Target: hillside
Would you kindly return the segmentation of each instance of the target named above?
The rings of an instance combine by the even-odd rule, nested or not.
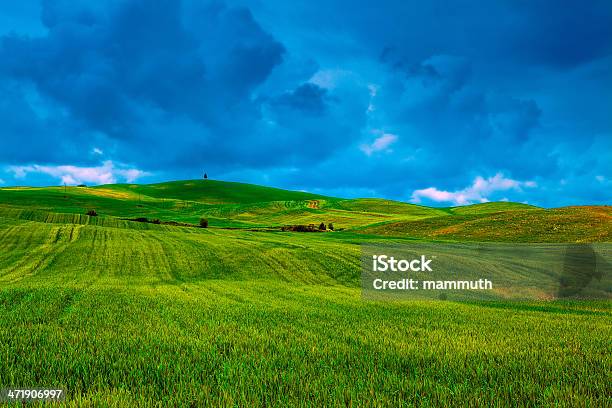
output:
[[[169,222],[198,223],[200,218],[206,217],[212,227],[255,228],[277,228],[283,225],[333,223],[337,230],[353,230],[358,233],[385,237],[449,240],[532,242],[587,242],[612,240],[612,227],[610,207],[572,207],[548,210],[524,204],[503,202],[478,204],[458,207],[434,208],[375,198],[359,199],[344,199],[241,183],[207,180],[189,180],[145,185],[131,184],[118,184],[87,187],[0,188],[0,215],[10,210],[15,218],[52,222],[67,219],[77,219],[83,224],[125,225],[127,219],[142,217]],[[84,214],[92,208],[102,217],[89,220]],[[58,216],[63,213],[69,218]]]
[[[276,227],[289,224],[308,224],[333,223],[342,228],[349,228],[396,220],[420,219],[426,217],[446,214],[446,211],[383,199],[358,199],[350,200],[248,184],[208,180],[189,180],[147,185],[121,184],[84,187],[10,188],[0,189],[0,206],[16,209],[28,209],[58,213],[84,214],[91,208],[101,215],[125,218],[145,217],[165,221],[187,222],[197,224],[202,216],[208,218],[211,226],[226,227]]]
[[[595,406],[605,405],[610,359],[610,303],[605,301],[508,302],[503,291],[493,293],[489,302],[425,301],[363,301],[360,261],[363,243],[396,243],[411,239],[506,240],[517,235],[526,241],[540,240],[543,228],[557,227],[550,240],[610,240],[610,207],[579,207],[555,210],[527,209],[520,205],[497,203],[461,208],[438,209],[379,199],[343,199],[219,182],[209,185],[189,181],[149,186],[116,185],[87,188],[0,188],[0,368],[0,383],[39,384],[67,389],[67,406],[301,406],[305,400],[315,406],[395,406],[423,404],[423,394],[431,406],[512,405],[518,400],[533,405],[553,405],[560,399]],[[342,230],[331,233],[280,232],[278,224],[333,222]],[[145,217],[196,223],[202,215],[211,219],[210,229],[136,222],[125,218]],[[495,270],[496,261],[478,261],[481,266]],[[87,208],[95,208],[99,216],[84,215]]]
[[[337,230],[348,230],[363,234],[385,237],[448,240],[530,242],[608,242],[612,240],[612,227],[610,206],[591,206],[545,209],[519,203],[495,202],[456,207],[435,208],[376,198],[346,199],[247,184],[210,180],[188,180],[146,185],[120,184],[86,187],[0,188],[0,213],[10,211],[17,219],[53,222],[64,219],[76,219],[85,224],[123,225],[130,219],[143,217],[168,222],[198,224],[201,217],[208,218],[210,227],[253,228],[279,228],[285,225],[332,223]],[[89,220],[84,214],[92,208],[101,216],[96,220]],[[66,218],[58,214],[68,214]]]
[[[387,236],[409,236],[424,239],[467,241],[537,242],[612,242],[612,206],[583,206],[552,209],[536,209],[476,213],[468,212],[458,215],[429,218],[422,220],[396,222],[363,228],[359,232]]]
[[[131,195],[138,194],[149,197],[161,199],[173,199],[187,201],[196,201],[207,204],[248,204],[275,201],[297,201],[323,199],[324,196],[303,192],[286,190],[252,184],[211,180],[186,180],[144,185],[134,184],[123,184],[105,185],[92,188],[97,189],[123,192]]]
[[[450,213],[459,215],[474,214],[484,214],[489,213],[510,211],[529,210],[537,210],[541,208],[527,204],[508,202],[489,202],[483,203],[446,208]]]

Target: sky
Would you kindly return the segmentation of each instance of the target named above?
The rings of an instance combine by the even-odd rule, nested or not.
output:
[[[0,4],[0,186],[127,183],[151,183],[169,180],[201,178],[205,171],[211,179],[239,181],[343,197],[382,197],[427,205],[445,206],[507,200],[549,207],[589,204],[612,204],[612,3],[608,1],[541,1],[379,1],[361,4],[350,1],[103,1],[23,1]]]

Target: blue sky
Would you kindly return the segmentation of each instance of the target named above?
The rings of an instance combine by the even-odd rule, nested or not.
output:
[[[205,170],[211,178],[254,183],[348,197],[378,196],[431,205],[459,205],[500,199],[548,206],[612,203],[612,2],[544,1],[433,1],[429,2],[379,1],[362,6],[350,1],[259,1],[173,1],[39,1],[5,2],[0,8],[0,186],[155,181],[198,178]]]

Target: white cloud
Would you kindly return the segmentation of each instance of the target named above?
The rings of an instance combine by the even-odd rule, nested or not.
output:
[[[13,172],[13,176],[16,178],[23,178],[26,176],[27,172],[30,172],[35,171],[33,166],[9,166],[7,171]]]
[[[374,84],[368,84],[367,88],[368,88],[370,96],[374,98],[377,94],[380,87],[378,85]]]
[[[148,173],[138,169],[115,169],[115,173],[123,178],[126,182],[130,183],[134,181],[143,176],[149,175],[148,174]]]
[[[390,152],[391,151],[389,147],[398,140],[398,136],[394,134],[380,132],[383,134],[377,138],[370,144],[363,144],[359,147],[366,155],[370,156],[372,153],[382,151]]]
[[[99,149],[101,148],[95,147],[94,147],[92,151],[93,154],[102,155],[103,155],[103,150]]]
[[[15,178],[24,178],[30,173],[42,173],[60,179],[62,183],[69,184],[91,183],[96,184],[110,184],[115,183],[120,180],[130,183],[143,176],[148,175],[148,173],[138,169],[126,168],[123,166],[118,166],[110,160],[103,162],[103,166],[91,167],[81,167],[69,165],[53,166],[29,165],[31,166],[12,166],[7,169],[13,173]]]
[[[367,88],[368,88],[370,98],[369,99],[367,110],[368,113],[374,112],[376,109],[374,104],[373,101],[377,94],[379,89],[379,86],[374,84],[368,84]]]
[[[325,70],[319,70],[307,81],[318,86],[325,89],[333,89],[337,87],[339,83],[346,79],[348,77],[354,76],[352,72],[347,70],[339,69],[329,69]]]
[[[449,202],[458,205],[462,205],[471,204],[477,202],[483,203],[489,201],[488,197],[492,192],[509,190],[522,191],[522,187],[531,188],[538,186],[534,181],[519,181],[503,177],[502,173],[498,173],[494,176],[486,179],[480,176],[476,177],[471,185],[461,190],[450,192],[431,187],[425,189],[415,190],[412,195],[411,200],[414,203],[420,203],[424,197],[436,202]]]

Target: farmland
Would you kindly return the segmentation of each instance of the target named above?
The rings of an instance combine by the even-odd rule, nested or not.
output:
[[[196,180],[148,185],[109,185],[97,187],[0,188],[0,384],[7,386],[66,388],[66,406],[200,406],[204,405],[267,406],[455,406],[460,405],[603,406],[611,402],[609,381],[612,370],[612,307],[609,301],[458,302],[444,301],[363,301],[360,288],[360,244],[367,242],[464,241],[541,242],[612,242],[611,207],[576,207],[548,210],[509,202],[450,208],[433,208],[380,199],[345,199],[236,183]],[[281,232],[282,225],[312,224],[333,223],[336,231],[316,233]],[[161,220],[160,224],[129,221],[138,217]],[[201,217],[209,219],[210,228],[196,228]],[[164,223],[173,221],[186,224],[180,227]],[[93,208],[99,216],[84,215]]]

